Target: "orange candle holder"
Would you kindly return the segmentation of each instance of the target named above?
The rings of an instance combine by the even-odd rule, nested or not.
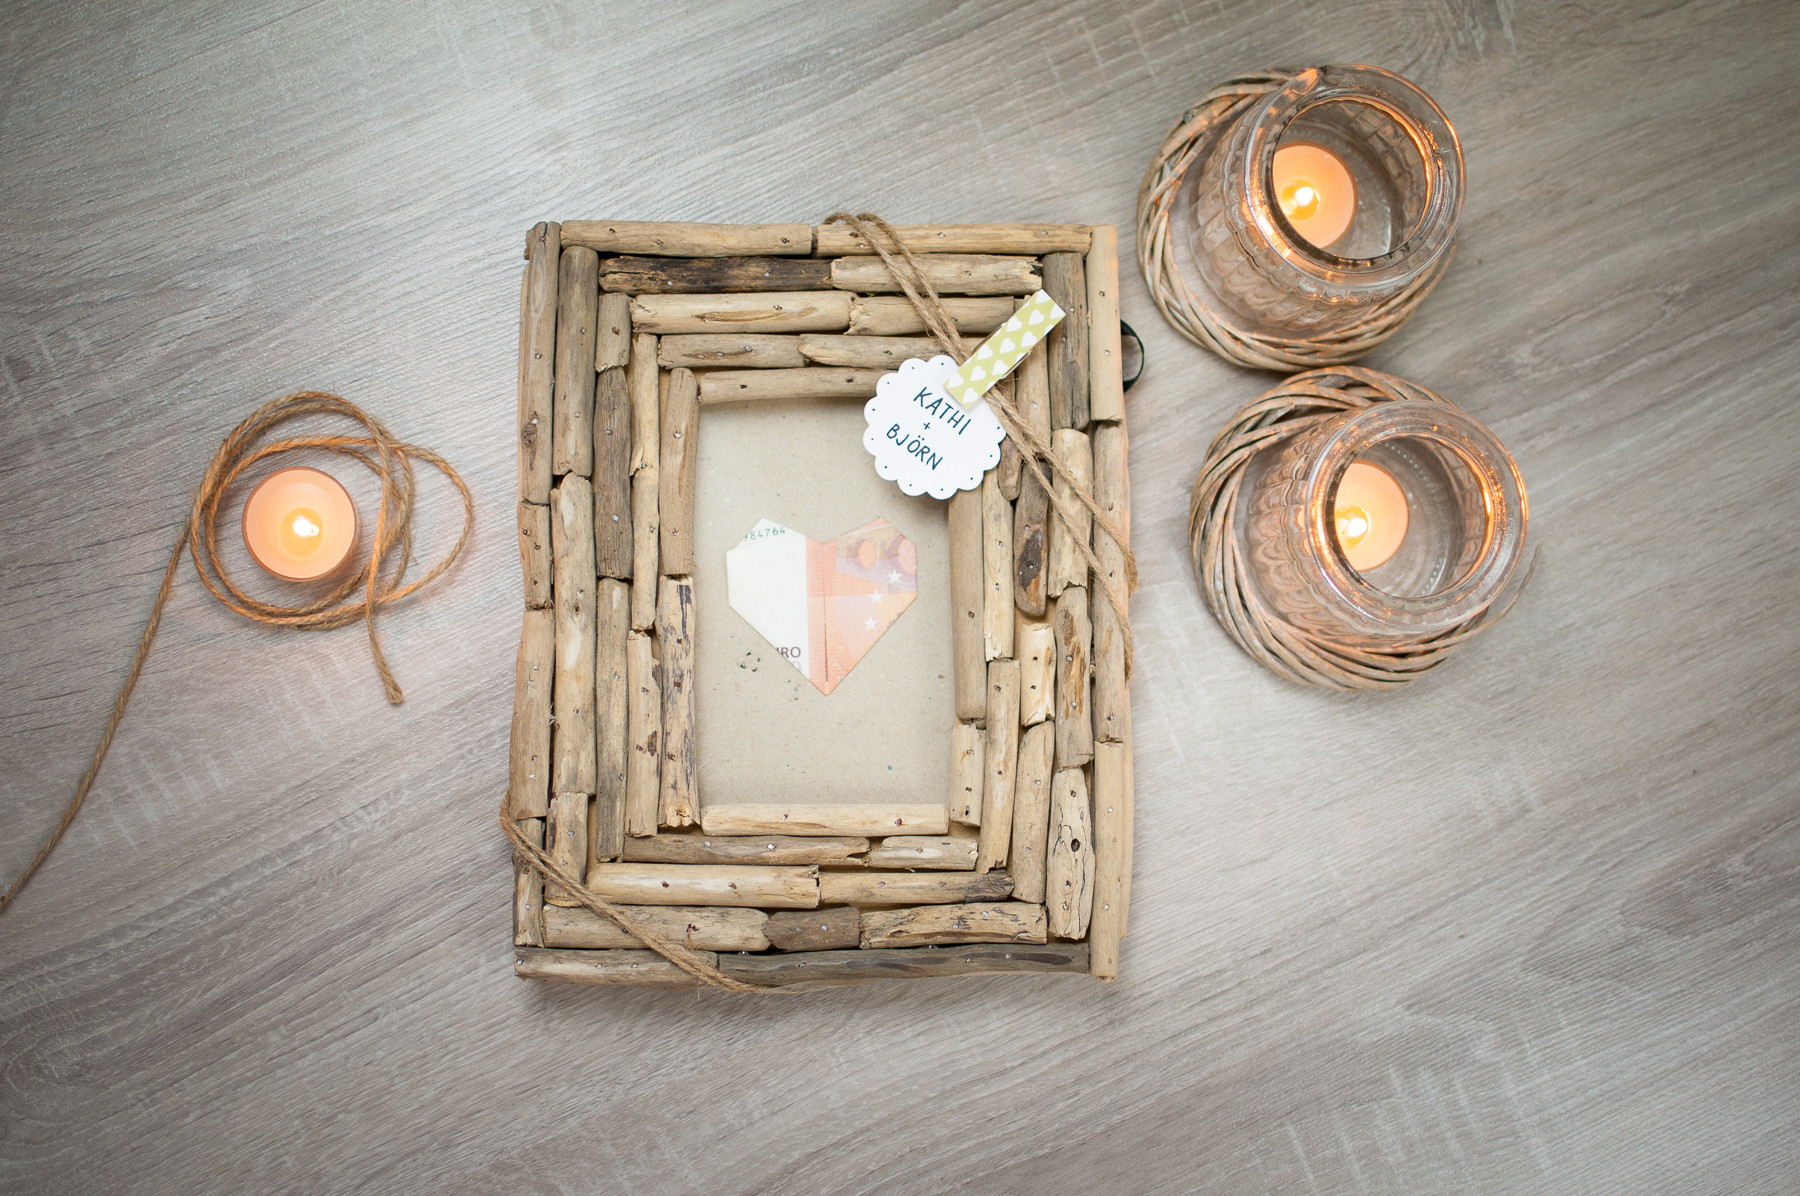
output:
[[[308,467],[290,467],[271,474],[255,487],[245,504],[242,521],[245,544],[256,563],[275,577],[291,581],[311,581],[326,577],[340,570],[351,556],[359,531],[356,508],[344,486],[328,473]]]

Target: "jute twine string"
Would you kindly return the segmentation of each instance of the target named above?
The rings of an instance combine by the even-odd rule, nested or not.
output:
[[[360,620],[365,623],[374,664],[389,703],[400,704],[404,697],[384,654],[375,625],[376,612],[412,595],[442,575],[459,558],[473,526],[474,510],[469,489],[449,463],[426,448],[397,440],[377,421],[345,398],[321,392],[299,392],[265,404],[232,430],[210,462],[166,566],[145,630],[95,751],[54,831],[0,899],[2,914],[57,846],[88,796],[122,720],[153,643],[184,551],[189,550],[204,586],[218,599],[240,615],[266,625],[313,629],[333,628]],[[380,478],[381,495],[368,563],[317,599],[294,606],[267,603],[249,596],[230,579],[218,555],[216,537],[218,512],[232,483],[250,466],[269,457],[300,449],[327,450],[356,460]],[[403,586],[411,545],[411,521],[415,500],[414,458],[434,466],[454,484],[463,499],[464,523],[456,543],[424,577]],[[346,419],[362,426],[365,435],[313,435],[259,443],[281,426],[299,418],[321,415]]]
[[[519,863],[560,886],[583,906],[603,916],[688,975],[710,985],[735,992],[784,992],[778,987],[744,983],[724,974],[696,951],[662,937],[622,908],[591,891],[524,836],[503,802],[499,820]],[[875,214],[838,212],[824,222],[847,224],[880,255],[929,329],[948,354],[961,361],[968,348],[916,258],[887,223]],[[1125,565],[1127,592],[1137,586],[1136,564],[1122,530],[1100,506],[1089,487],[1056,459],[1049,444],[1026,424],[1010,398],[997,386],[985,397],[1007,434],[1032,451],[1020,455],[1066,525],[1075,526],[1075,511],[1057,496],[1039,460],[1047,461],[1101,528],[1120,546]],[[1133,640],[1123,595],[1082,536],[1075,539],[1094,576],[1100,580],[1119,619],[1127,677],[1133,665]]]
[[[1350,362],[1366,354],[1394,334],[1442,278],[1454,254],[1454,246],[1407,288],[1376,306],[1353,326],[1327,333],[1286,337],[1255,333],[1241,327],[1190,282],[1177,261],[1178,250],[1171,236],[1171,219],[1190,170],[1204,166],[1207,157],[1235,122],[1266,93],[1282,86],[1301,72],[1291,68],[1273,68],[1232,77],[1210,91],[1177,121],[1153,157],[1142,180],[1137,205],[1137,245],[1140,268],[1154,301],[1177,332],[1237,364],[1285,372]]]
[[[1362,367],[1341,367],[1296,374],[1237,411],[1210,445],[1192,492],[1189,525],[1192,559],[1203,597],[1223,627],[1247,654],[1275,673],[1300,684],[1346,691],[1388,690],[1411,681],[1442,662],[1453,649],[1505,616],[1529,580],[1531,568],[1511,587],[1510,595],[1443,633],[1375,647],[1350,644],[1294,626],[1265,604],[1248,576],[1235,529],[1246,469],[1257,455],[1344,413],[1399,399],[1455,405],[1417,384]]]
[[[1125,533],[1100,505],[1088,484],[1067,467],[1022,416],[1006,388],[996,386],[984,397],[1008,436],[1030,452],[1021,452],[1022,463],[1045,492],[1090,570],[1105,591],[1120,626],[1127,679],[1133,674],[1135,647],[1125,597],[1137,587],[1137,567]],[[879,254],[946,353],[960,361],[967,349],[918,260],[886,221],[875,214],[839,212],[829,217],[825,223],[845,223]],[[1047,463],[1058,480],[1063,481],[1094,522],[1118,546],[1124,562],[1125,584],[1123,591],[1101,563],[1076,520],[1076,512],[1059,496],[1042,466]]]

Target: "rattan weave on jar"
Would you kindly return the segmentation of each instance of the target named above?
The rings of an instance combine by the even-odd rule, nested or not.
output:
[[[1397,331],[1440,280],[1454,255],[1454,246],[1401,292],[1372,308],[1366,317],[1347,328],[1311,337],[1282,337],[1259,334],[1242,327],[1195,287],[1182,271],[1171,229],[1171,218],[1189,171],[1203,165],[1208,154],[1232,125],[1266,93],[1280,87],[1300,72],[1294,68],[1273,68],[1234,77],[1213,88],[1178,120],[1153,157],[1141,184],[1137,205],[1137,250],[1140,266],[1151,295],[1170,323],[1188,339],[1238,364],[1283,372],[1349,363],[1370,352]]]
[[[1213,440],[1192,491],[1189,522],[1191,553],[1202,596],[1227,633],[1254,659],[1278,675],[1300,684],[1346,691],[1390,689],[1408,682],[1441,663],[1457,646],[1505,614],[1528,577],[1528,570],[1501,600],[1442,633],[1376,647],[1351,644],[1294,626],[1270,607],[1257,592],[1240,549],[1236,528],[1241,487],[1251,459],[1346,411],[1361,410],[1383,402],[1410,400],[1456,406],[1423,386],[1365,368],[1342,367],[1295,374],[1237,411]]]

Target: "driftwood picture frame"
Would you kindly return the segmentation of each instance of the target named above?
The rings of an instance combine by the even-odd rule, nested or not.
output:
[[[839,798],[711,793],[700,781],[707,698],[697,660],[703,622],[738,619],[717,600],[696,603],[696,581],[715,569],[718,537],[703,535],[696,501],[709,410],[722,422],[757,404],[797,419],[824,403],[857,414],[884,372],[939,351],[883,260],[849,227],[570,221],[530,230],[521,293],[518,522],[524,596],[505,816],[567,872],[738,981],[772,987],[995,971],[1070,971],[1115,979],[1129,901],[1133,827],[1129,697],[1120,621],[1082,553],[1011,441],[981,486],[943,502],[941,585],[901,616],[947,629],[948,676],[922,705],[941,708],[943,766],[925,792],[892,794],[864,781]],[[1069,315],[1003,385],[1072,475],[1087,479],[1103,512],[1129,531],[1129,491],[1118,319],[1115,228],[1044,224],[898,227],[972,347],[1041,285]],[[692,988],[698,982],[519,862],[514,883],[515,971],[523,978]],[[1124,546],[1095,534],[1092,553],[1123,590]],[[847,529],[835,525],[795,529],[824,539]]]

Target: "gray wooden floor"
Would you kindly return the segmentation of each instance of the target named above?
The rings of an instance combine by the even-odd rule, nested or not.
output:
[[[0,930],[0,1186],[15,1193],[110,1192],[1778,1192],[1800,1187],[1800,528],[1794,493],[1800,265],[1800,10],[1793,5],[1498,2],[627,5],[354,2],[14,3],[0,15],[0,388],[0,875],[13,876],[52,825],[96,739],[195,480],[222,435],[256,404],[296,388],[339,390],[461,467],[480,501],[478,540],[450,583],[382,624],[409,700],[385,706],[360,631],[283,635],[231,617],[185,572],[132,711],[86,812]],[[544,217],[812,220],[848,205],[901,221],[1082,220],[1130,226],[1139,171],[1172,119],[1217,77],[1266,64],[1382,63],[1429,89],[1463,133],[1469,180],[1459,259],[1416,321],[1369,360],[1466,404],[1513,448],[1529,484],[1541,569],[1512,617],[1411,693],[1356,700],[1297,690],[1254,669],[1203,610],[1184,555],[1186,488],[1217,422],[1270,381],[1206,357],[1164,327],[1135,276],[1123,296],[1151,363],[1130,401],[1139,592],[1137,885],[1122,980],[973,978],[778,999],[541,987],[511,977],[507,854],[493,819],[503,781],[519,585],[511,520],[517,285],[523,230]],[[425,534],[440,544],[454,516],[438,491]]]

